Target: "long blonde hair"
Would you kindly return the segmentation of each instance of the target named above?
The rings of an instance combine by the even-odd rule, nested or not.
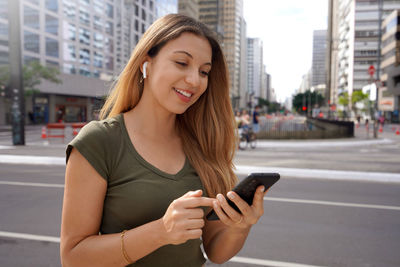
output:
[[[177,115],[177,125],[182,141],[184,151],[190,162],[197,172],[209,196],[214,197],[218,193],[225,193],[233,187],[237,180],[236,176],[233,171],[233,160],[235,149],[235,123],[230,100],[227,67],[222,51],[212,31],[203,24],[189,17],[178,14],[169,14],[155,21],[144,34],[133,51],[129,61],[117,80],[110,95],[106,101],[100,113],[100,118],[104,119],[132,109],[139,103],[143,90],[143,85],[140,81],[141,76],[140,65],[146,56],[155,57],[160,49],[169,41],[178,38],[183,32],[189,32],[205,38],[209,41],[212,51],[212,68],[209,74],[207,90],[203,93],[197,101],[182,114]]]

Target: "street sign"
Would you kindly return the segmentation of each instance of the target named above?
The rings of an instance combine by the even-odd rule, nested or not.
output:
[[[370,65],[368,69],[368,72],[371,77],[374,75],[375,71],[375,67],[372,65]]]

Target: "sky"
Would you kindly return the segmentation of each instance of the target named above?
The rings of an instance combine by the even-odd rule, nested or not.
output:
[[[301,85],[302,77],[311,68],[312,60],[312,52],[313,30],[327,30],[328,10],[328,0],[284,0],[280,1],[272,0],[243,0],[244,12],[244,17],[247,24],[247,37],[258,38],[263,39],[263,59],[266,66],[266,72],[270,74],[272,78],[272,86],[275,90],[278,102],[283,102],[288,97],[294,94],[296,89]]]

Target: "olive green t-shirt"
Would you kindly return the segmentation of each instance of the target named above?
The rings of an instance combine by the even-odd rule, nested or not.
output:
[[[78,150],[107,182],[107,190],[104,202],[103,214],[100,229],[101,234],[119,233],[126,229],[131,229],[161,218],[172,201],[180,197],[189,191],[201,189],[205,192],[198,175],[187,159],[182,169],[175,175],[168,174],[158,169],[142,158],[135,149],[129,137],[124,121],[123,114],[100,121],[93,121],[84,127],[67,147],[67,162],[73,146]],[[200,248],[201,242],[200,238],[178,245],[167,245],[160,248],[129,266],[146,266],[150,267],[165,266],[183,267],[200,266],[206,261]]]

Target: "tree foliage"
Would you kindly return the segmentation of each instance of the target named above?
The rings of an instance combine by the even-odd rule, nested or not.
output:
[[[323,102],[324,102],[324,98],[320,93],[316,92],[312,92],[309,90],[304,93],[299,93],[294,96],[292,102],[293,109],[299,113],[307,113],[307,110],[303,110],[303,106],[304,107],[309,108],[307,107],[322,106]]]
[[[41,83],[42,79],[47,80],[54,83],[59,84],[62,82],[59,77],[60,72],[57,68],[44,66],[40,64],[41,63],[37,61],[33,61],[23,66],[23,84],[26,97],[40,92],[38,87]],[[7,88],[9,87],[10,78],[10,74],[9,65],[5,65],[0,67],[0,86]]]

